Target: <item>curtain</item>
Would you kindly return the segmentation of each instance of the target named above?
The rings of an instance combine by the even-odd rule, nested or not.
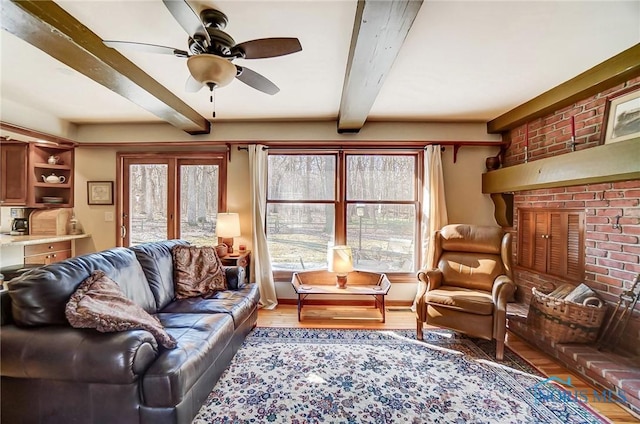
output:
[[[434,247],[432,241],[432,236],[435,231],[448,224],[448,219],[445,195],[441,155],[441,149],[439,145],[430,145],[425,148],[424,161],[424,189],[422,209],[422,228],[421,226],[422,237],[421,268],[430,267],[433,259],[434,251]]]
[[[252,243],[252,264],[254,268],[253,274],[260,290],[260,306],[266,309],[274,309],[277,305],[277,298],[271,265],[271,260],[267,243],[265,227],[266,208],[268,156],[262,145],[248,145],[250,174],[250,191],[252,202],[252,224],[253,228]]]

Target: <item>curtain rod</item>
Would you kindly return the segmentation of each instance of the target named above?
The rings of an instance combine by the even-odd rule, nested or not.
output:
[[[435,141],[421,143],[414,146],[404,146],[400,147],[368,145],[356,145],[345,147],[343,145],[333,146],[329,145],[321,146],[288,146],[284,145],[278,146],[263,146],[263,150],[275,149],[294,150],[292,149],[307,150],[369,150],[378,148],[382,150],[411,150],[424,149],[431,145],[441,145],[441,152],[446,151],[445,146],[453,146],[453,163],[457,163],[457,158],[458,150],[463,146],[492,147],[500,147],[500,155],[505,151],[509,144],[503,141],[498,143],[478,141]],[[237,150],[248,150],[248,147],[242,147],[238,146]]]
[[[450,140],[444,141],[434,141],[418,142],[414,141],[402,146],[389,146],[374,144],[350,144],[346,145],[338,144],[334,145],[328,144],[320,146],[300,144],[292,146],[281,144],[270,146],[263,146],[263,150],[274,149],[290,149],[319,150],[343,150],[374,149],[378,148],[382,150],[399,150],[422,149],[432,145],[439,145],[443,148],[446,146],[453,146],[456,152],[461,146],[496,147],[504,148],[509,144],[503,141],[498,142],[484,141],[463,141],[459,140],[455,141]],[[238,146],[238,150],[248,150],[248,147],[242,147]]]
[[[382,150],[414,150],[426,148],[426,146],[422,147],[418,146],[392,147],[370,146],[351,146],[347,147],[341,146],[310,146],[302,147],[298,146],[294,147],[288,146],[263,146],[261,150],[369,150],[373,149],[378,148]],[[239,151],[243,150],[248,152],[248,147],[243,147],[239,146],[237,148]],[[441,146],[441,151],[445,151],[445,146]]]

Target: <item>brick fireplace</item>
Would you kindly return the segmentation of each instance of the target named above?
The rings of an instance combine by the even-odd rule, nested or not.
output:
[[[610,304],[610,311],[618,301],[622,291],[629,288],[634,278],[640,271],[640,180],[622,181],[520,191],[514,192],[514,255],[517,255],[518,209],[523,208],[573,208],[582,209],[586,212],[585,257],[585,270],[584,281],[562,281],[556,277],[516,267],[515,276],[518,287],[517,299],[528,304],[532,287],[542,287],[569,282],[575,284],[583,282]],[[503,156],[505,168],[523,163],[526,140],[525,130],[528,130],[529,163],[539,159],[571,153],[571,116],[575,118],[576,151],[592,148],[601,144],[607,98],[640,89],[640,78],[635,78],[548,115],[529,122],[509,132],[511,144]],[[619,345],[620,349],[632,355],[640,355],[640,302],[634,312]]]
[[[630,289],[640,269],[640,138],[605,145],[603,135],[609,100],[640,89],[640,77],[636,77],[589,97],[576,101],[571,105],[524,123],[502,135],[508,146],[501,154],[503,168],[483,174],[483,192],[490,194],[496,206],[496,220],[513,234],[514,265],[518,263],[519,236],[526,240],[521,255],[528,267],[515,265],[514,278],[517,285],[516,301],[509,316],[509,328],[558,359],[570,369],[578,372],[597,386],[617,394],[619,400],[640,417],[640,303],[636,305],[624,332],[615,347],[609,345],[599,351],[595,343],[587,344],[556,343],[546,339],[529,327],[525,318],[533,287],[545,291],[564,283],[575,285],[584,283],[609,305],[605,323],[618,302],[621,292]],[[535,237],[524,236],[532,231],[531,216],[542,217],[534,223],[543,222],[545,217],[562,215],[566,211],[575,211],[583,217],[583,230],[578,231],[580,241],[565,235],[561,237],[561,246],[573,244],[572,256],[565,252],[561,261],[552,259],[553,255],[539,254],[532,246],[531,241],[550,236],[535,229]],[[563,266],[567,269],[584,269],[584,273],[555,272]],[[553,275],[583,275],[580,279]],[[571,132],[575,133],[575,146],[571,144]]]

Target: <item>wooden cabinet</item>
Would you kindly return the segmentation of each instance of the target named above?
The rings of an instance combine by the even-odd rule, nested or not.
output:
[[[584,274],[584,266],[585,248],[584,243],[585,223],[585,213],[581,210],[520,209],[518,213],[518,265],[543,273],[553,275],[575,281],[582,281]]]
[[[28,143],[3,141],[0,146],[0,168],[1,172],[0,179],[0,205],[5,206],[23,206],[27,204],[27,198],[28,190],[27,181]]]
[[[61,207],[68,208],[74,205],[73,193],[74,165],[74,148],[65,146],[44,144],[30,143],[29,148],[28,180],[31,188],[28,199],[28,206],[37,208],[50,207]],[[45,178],[53,176],[60,178],[61,182],[46,182]],[[49,157],[56,158],[56,163],[49,163]]]
[[[45,243],[25,246],[24,251],[24,264],[40,264],[45,265],[57,262],[72,257],[72,241],[61,241],[59,242]]]

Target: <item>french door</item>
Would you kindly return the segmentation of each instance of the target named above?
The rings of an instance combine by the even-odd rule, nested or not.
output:
[[[217,245],[215,227],[218,210],[225,210],[226,157],[224,153],[166,154],[145,155],[124,153],[119,155],[118,163],[120,167],[119,176],[119,225],[118,246],[131,246],[147,242],[178,238],[184,239],[196,245]]]

